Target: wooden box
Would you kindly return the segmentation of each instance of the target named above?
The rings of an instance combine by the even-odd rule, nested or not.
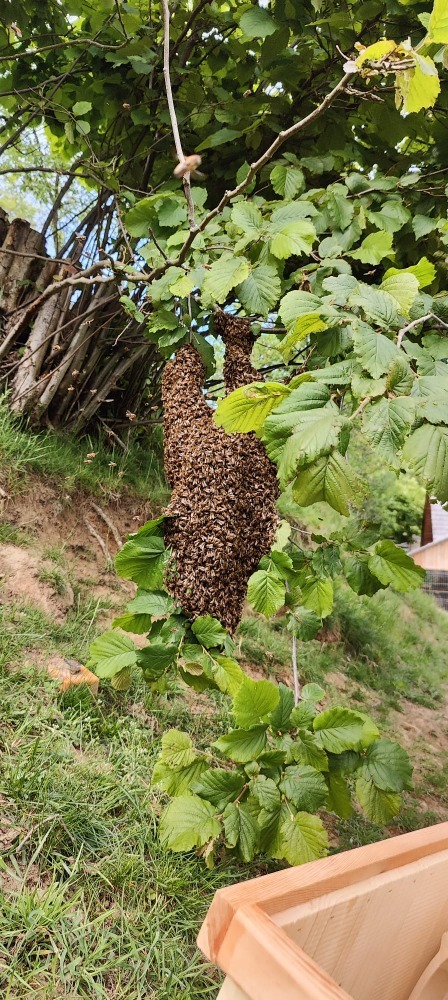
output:
[[[223,889],[216,894],[197,940],[202,952],[227,975],[219,1000],[411,1000],[448,1000],[448,934],[448,884],[448,822]]]

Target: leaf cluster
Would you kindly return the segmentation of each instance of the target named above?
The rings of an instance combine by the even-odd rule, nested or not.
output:
[[[319,712],[317,705],[325,692],[313,683],[304,687],[300,704],[294,707],[293,692],[284,685],[245,677],[231,703],[236,727],[219,738],[209,750],[198,751],[187,734],[172,729],[163,734],[160,756],[152,778],[172,799],[161,817],[160,832],[162,843],[174,852],[198,849],[208,865],[212,865],[216,854],[231,853],[248,862],[259,854],[298,865],[321,857],[328,851],[328,837],[320,813],[325,810],[345,819],[353,812],[353,794],[367,816],[377,823],[387,823],[400,807],[400,794],[410,784],[411,768],[407,754],[399,745],[381,737],[369,716],[338,706]]]

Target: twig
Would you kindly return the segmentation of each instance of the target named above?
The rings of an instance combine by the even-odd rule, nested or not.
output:
[[[292,664],[293,668],[294,690],[294,701],[296,707],[299,703],[300,697],[300,686],[298,673],[297,660],[297,637],[293,632],[292,641]]]
[[[372,400],[372,396],[369,395],[363,400],[354,412],[350,415],[349,419],[354,420],[366,407]]]
[[[163,67],[167,100],[171,122],[177,157],[180,163],[184,162],[185,158],[181,142],[171,85],[170,72],[170,14],[168,0],[162,0],[164,20],[164,62]],[[186,172],[183,177],[183,182],[185,197],[187,202],[190,231],[196,233],[198,230],[195,221],[195,213],[191,190],[190,173]]]
[[[420,324],[423,323],[429,319],[433,318],[434,314],[430,312],[429,313],[411,322],[404,327],[400,329],[397,338],[397,347],[400,347],[403,339],[406,333]]]
[[[309,113],[306,117],[295,123],[288,129],[281,131],[273,142],[258,159],[251,164],[245,178],[233,189],[226,191],[219,202],[202,220],[200,224],[191,230],[180,251],[176,260],[168,261],[154,269],[150,272],[149,279],[153,280],[163,275],[170,266],[178,266],[183,263],[191,246],[197,234],[203,232],[212,220],[221,213],[228,203],[244,192],[253,179],[287,141],[305,128],[314,121],[332,104],[335,99],[345,88],[348,82],[353,76],[355,72],[349,72],[344,75],[339,82],[313,111]],[[165,6],[168,0],[163,0]]]
[[[110,554],[104,541],[101,536],[87,519],[88,518],[84,518],[84,522],[89,532],[99,545],[105,557],[106,567],[109,567],[112,562]]]
[[[116,527],[112,521],[103,509],[98,505],[95,502],[91,501],[91,505],[100,518],[103,520],[112,533],[118,548],[121,549],[122,545],[121,537]]]

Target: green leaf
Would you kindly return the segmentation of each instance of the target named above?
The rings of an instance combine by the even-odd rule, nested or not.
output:
[[[371,234],[363,240],[358,250],[352,251],[348,251],[349,256],[354,259],[360,260],[364,264],[378,265],[386,257],[393,256],[392,245],[393,247],[393,238],[391,234],[387,232],[380,231]]]
[[[350,791],[345,779],[342,775],[329,772],[327,776],[328,788],[328,793],[327,810],[334,813],[343,819],[349,819],[354,810],[352,805]]]
[[[293,819],[289,818],[283,824],[281,828],[281,843],[283,850],[283,857],[292,865],[300,865],[325,856],[328,852],[328,837],[321,820],[316,816],[310,815],[306,812],[299,812]]]
[[[396,85],[402,104],[402,111],[406,114],[418,112],[424,108],[429,108],[433,106],[440,92],[440,83],[436,67],[431,58],[422,56],[413,51],[413,56],[416,61],[416,66],[396,75]]]
[[[128,541],[117,555],[115,562],[118,575],[126,579],[130,579],[143,589],[156,590],[163,584],[163,569],[165,557],[165,549],[163,539],[155,535],[142,535]]]
[[[132,640],[125,636],[112,631],[108,631],[93,641],[90,646],[89,653],[88,667],[93,670],[99,678],[109,678],[126,668],[137,663],[137,651]]]
[[[178,644],[168,644],[157,642],[153,642],[148,645],[137,652],[137,662],[142,668],[146,679],[156,679],[175,661],[178,651]]]
[[[252,202],[242,201],[234,205],[231,214],[232,223],[239,229],[248,235],[253,237],[254,239],[258,237],[263,227],[263,216],[259,210]]]
[[[306,339],[312,333],[316,333],[321,332],[327,328],[327,324],[320,316],[318,312],[312,312],[301,316],[297,319],[291,332],[283,339],[278,348],[284,360],[287,361],[291,358],[295,351],[297,344]]]
[[[150,631],[152,623],[152,619],[150,615],[142,614],[132,614],[126,613],[112,620],[112,628],[115,629],[120,628],[127,632],[130,632],[134,634],[144,634]]]
[[[388,390],[393,390],[395,394],[406,396],[412,391],[414,380],[412,372],[404,354],[399,357],[396,357],[390,367],[387,376],[386,386]],[[411,409],[414,401],[405,404]],[[414,411],[412,408],[412,418],[414,415]]]
[[[312,704],[301,701],[294,709],[291,715],[291,722],[293,726],[302,729],[312,729],[312,723],[317,713],[315,708]],[[312,762],[306,761],[307,764]]]
[[[281,292],[281,282],[276,269],[269,265],[260,265],[253,268],[248,277],[242,284],[237,286],[237,296],[248,314],[254,314],[264,317],[270,312],[277,302]]]
[[[389,233],[394,233],[400,230],[403,226],[411,218],[411,214],[400,201],[388,200],[383,203],[381,210],[377,212],[369,211],[366,213],[369,220],[381,230],[387,231]]]
[[[283,487],[295,476],[299,467],[312,462],[322,455],[326,455],[337,445],[340,432],[343,422],[335,409],[325,408],[319,414],[314,410],[298,415],[298,421],[293,433],[286,442],[278,467],[280,483]]]
[[[232,256],[234,254],[224,252],[221,257],[212,264],[204,279],[203,286],[203,294],[209,302],[214,302],[223,303],[230,291],[242,282],[248,277],[250,268],[249,263],[245,258]]]
[[[266,617],[269,617],[276,613],[285,603],[285,583],[274,573],[269,570],[258,570],[249,579],[248,583],[247,598],[254,610],[262,614]]]
[[[399,812],[401,804],[401,795],[390,792],[387,792],[377,788],[372,781],[366,781],[363,777],[359,777],[356,782],[356,792],[358,800],[361,806],[369,819],[376,823],[381,824],[387,823]]]
[[[89,122],[81,119],[77,119],[75,124],[76,130],[82,135],[86,135],[90,133],[91,127]]]
[[[128,611],[136,615],[149,615],[153,617],[164,617],[172,613],[175,609],[175,604],[172,598],[166,593],[162,591],[151,591],[139,590],[135,598],[127,604]]]
[[[201,662],[205,674],[214,684],[219,690],[226,694],[234,696],[237,692],[245,675],[238,663],[232,658],[219,654],[209,654],[205,654]]]
[[[419,287],[419,283],[417,277],[413,274],[401,272],[385,278],[380,287],[384,291],[388,292],[398,303],[403,314],[408,317],[412,305],[418,293]]]
[[[368,748],[362,770],[362,776],[368,781],[372,781],[376,787],[385,791],[400,792],[411,787],[412,767],[407,753],[400,745],[387,739],[374,741]]]
[[[412,425],[415,412],[415,404],[414,399],[407,397],[399,397],[394,399],[387,399],[383,398],[370,404],[363,414],[363,429],[368,439],[372,444],[386,460],[391,467],[398,469],[400,464],[398,454],[403,445]]]
[[[332,753],[338,754],[346,750],[356,749],[363,736],[364,721],[359,714],[341,707],[336,707],[324,711],[317,715],[313,723],[313,728],[325,750]]]
[[[308,641],[315,638],[322,627],[322,622],[319,615],[301,605],[294,602],[294,591],[291,589],[286,598],[287,607],[292,607],[293,613],[288,624],[288,628],[300,641]],[[300,602],[302,599],[302,595],[300,590]],[[292,603],[289,602],[292,597]]]
[[[74,104],[72,108],[72,113],[76,116],[83,116],[92,110],[92,106],[91,102],[85,101],[79,101]]]
[[[436,229],[437,229],[439,223],[439,219],[434,219],[417,213],[413,218],[412,222],[412,226],[416,240],[420,240]]]
[[[374,379],[378,379],[381,375],[387,372],[393,362],[398,355],[398,350],[395,344],[382,334],[377,333],[363,324],[358,329],[354,326],[354,341],[355,351],[363,367]]]
[[[173,770],[183,768],[189,765],[196,759],[197,755],[190,738],[188,734],[173,728],[162,735],[160,761]]]
[[[323,456],[302,470],[293,482],[292,491],[294,499],[299,505],[305,507],[317,502],[325,501],[330,506],[344,516],[349,516],[349,503],[358,507],[361,503],[365,493],[360,480],[339,452],[335,450],[329,455]]]
[[[270,251],[272,255],[281,260],[286,259],[292,256],[300,256],[309,253],[316,238],[315,230],[311,223],[305,220],[299,220],[284,227],[283,232],[275,234],[270,243]]]
[[[288,200],[294,199],[296,195],[302,193],[305,187],[305,180],[304,175],[301,169],[294,166],[279,164],[273,168],[270,174],[270,180],[275,193]]]
[[[357,594],[371,596],[384,586],[370,571],[368,567],[369,555],[365,554],[353,555],[344,560],[344,574],[352,590]]]
[[[182,852],[201,847],[219,836],[221,831],[221,826],[215,816],[215,809],[210,803],[194,795],[183,795],[174,799],[164,811],[161,817],[159,827],[159,834],[162,846],[175,852]]]
[[[390,584],[396,590],[406,593],[419,587],[425,578],[425,570],[415,564],[412,558],[402,549],[389,540],[384,539],[375,544],[374,553],[369,559],[368,568],[384,585]]]
[[[246,763],[250,761],[255,760],[262,754],[266,746],[266,726],[258,726],[246,731],[241,729],[232,730],[228,733],[217,740],[213,745],[222,753],[230,759],[237,763]]]
[[[311,733],[302,728],[298,734],[296,739],[290,748],[290,757],[298,764],[309,765],[314,769],[321,772],[328,771],[328,759],[324,749],[318,743],[316,737]],[[316,715],[315,711],[310,711],[311,707],[310,704],[300,703],[294,711],[293,718],[298,720],[299,725],[302,718],[302,724],[306,712],[309,711],[308,724],[311,725]]]
[[[436,270],[433,264],[425,257],[424,257],[416,264],[403,269],[391,268],[385,273],[385,280],[394,275],[404,275],[408,274],[416,276],[420,289],[432,284],[436,276]],[[413,223],[414,233],[416,230],[416,219],[423,217],[414,216]],[[432,222],[434,220],[427,220]]]
[[[434,0],[433,7],[428,26],[428,33],[432,41],[443,44],[448,44],[448,10],[446,4],[446,0]]]
[[[294,330],[296,323],[299,318],[310,314],[319,313],[325,310],[325,304],[316,296],[304,291],[293,291],[288,293],[281,300],[279,313],[283,324],[284,324],[289,333]]]
[[[274,811],[280,807],[280,793],[274,780],[263,775],[258,775],[251,783],[251,794],[258,802],[261,807],[267,811]]]
[[[111,685],[113,689],[119,691],[123,691],[128,690],[131,684],[132,678],[131,669],[130,667],[126,667],[111,677]]]
[[[280,789],[291,802],[300,810],[307,812],[314,812],[320,809],[326,802],[328,791],[326,782],[321,772],[308,765],[294,765],[286,767]]]
[[[234,804],[230,803],[226,808],[223,814],[223,818],[226,842],[228,846],[233,848],[238,847],[238,851],[240,856],[243,861],[248,862],[252,861],[258,850],[259,844],[259,829],[255,818],[247,804],[243,803]]]
[[[239,25],[246,38],[250,39],[257,38],[264,38],[272,34],[277,30],[278,26],[268,11],[258,6],[254,6],[244,12],[241,16],[239,21]]]
[[[256,681],[246,676],[242,682],[233,700],[232,712],[239,727],[250,727],[259,723],[268,721],[269,714],[279,705],[279,691],[277,685],[267,680],[260,680]]]
[[[382,291],[377,287],[359,283],[359,290],[351,296],[351,303],[362,308],[368,320],[374,323],[382,326],[388,328],[398,321],[399,309],[397,301],[388,292]],[[360,329],[360,324],[354,323],[354,329]]]
[[[174,770],[160,760],[157,761],[153,770],[152,779],[152,783],[163,789],[169,796],[177,796],[182,795],[187,792],[192,784],[199,779],[201,775],[207,768],[207,762],[200,758],[196,758],[193,762],[185,767]]]
[[[193,623],[191,627],[199,642],[208,648],[210,648],[221,645],[225,642],[228,637],[228,633],[218,620],[210,615],[198,617]]]
[[[215,148],[225,144],[232,143],[241,136],[241,131],[231,128],[225,127],[213,132],[203,140],[200,144],[196,146],[196,152],[201,152],[206,149]]]
[[[281,682],[278,687],[279,695],[279,701],[277,706],[271,713],[269,717],[269,724],[275,732],[287,732],[291,726],[290,718],[294,705],[294,696],[293,691]]]
[[[220,768],[213,768],[203,772],[198,780],[194,780],[191,784],[191,790],[202,798],[206,799],[214,805],[221,812],[227,804],[237,798],[244,786],[245,782],[244,776],[234,771],[230,771]]]
[[[436,426],[426,423],[413,432],[408,439],[403,450],[403,458],[414,470],[417,475],[426,485],[430,493],[443,503],[448,502],[448,427]]]
[[[302,592],[302,598],[304,607],[318,615],[320,619],[327,617],[331,613],[333,606],[333,583],[331,579],[314,578],[303,584],[301,588]]]
[[[263,426],[265,419],[289,392],[289,388],[282,383],[272,382],[254,383],[238,388],[220,401],[214,415],[215,424],[219,427],[223,427],[227,433],[247,433],[253,431],[259,432]]]
[[[301,692],[301,698],[306,701],[309,701],[313,703],[317,703],[322,701],[325,696],[325,692],[323,688],[316,683],[309,683],[304,685]]]

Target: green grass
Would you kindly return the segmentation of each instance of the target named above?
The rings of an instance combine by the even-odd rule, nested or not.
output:
[[[188,700],[171,680],[158,692],[144,686],[137,672],[129,692],[122,695],[103,685],[96,700],[87,689],[72,689],[61,696],[55,683],[43,672],[24,666],[30,651],[38,649],[86,659],[89,642],[100,626],[98,604],[78,602],[62,625],[30,607],[0,606],[0,812],[11,825],[6,843],[0,826],[0,875],[6,889],[0,897],[0,988],[2,997],[21,1000],[32,996],[49,1000],[60,996],[104,1000],[193,1000],[216,997],[219,986],[217,973],[205,965],[195,945],[196,935],[217,887],[267,871],[268,865],[220,864],[211,872],[194,856],[163,853],[157,839],[157,823],[164,799],[151,789],[151,772],[164,730],[174,726],[188,730],[197,744],[207,746],[228,722],[224,696],[204,696],[204,710],[199,710],[196,696]],[[413,595],[404,602],[391,593],[368,605],[340,591],[331,623],[333,641],[302,644],[299,651],[302,680],[321,679],[331,670],[357,673],[360,692],[379,692],[378,683],[390,684],[392,703],[406,682],[406,697],[418,701],[431,688],[436,705],[443,676],[443,649],[448,623],[426,595]],[[441,820],[424,802],[430,788],[432,800],[446,806],[446,772],[438,755],[428,761],[415,793],[406,793],[403,811],[387,831],[357,815],[336,825],[339,851]],[[242,659],[275,676],[289,668],[290,640],[281,618],[270,624],[251,616],[240,626],[239,639]],[[369,607],[375,607],[366,636],[368,652],[364,657],[361,640]],[[398,637],[403,631],[403,618],[410,633],[401,649]],[[383,695],[373,715],[382,715]]]
[[[27,474],[31,472],[39,473],[60,485],[62,494],[70,494],[81,489],[97,495],[121,495],[126,489],[138,496],[151,497],[155,505],[161,505],[166,501],[167,491],[163,476],[161,438],[158,432],[146,433],[143,442],[134,437],[125,452],[120,447],[111,448],[109,443],[102,439],[86,436],[78,440],[58,433],[41,432],[36,434],[29,430],[24,422],[19,421],[9,412],[5,395],[0,397],[0,460],[3,484],[9,491],[14,492],[26,485]]]
[[[195,729],[196,740],[205,743],[214,738],[216,717],[191,715],[175,690],[157,696],[137,680],[130,696],[120,696],[105,688],[96,701],[85,688],[58,696],[56,685],[42,673],[22,670],[14,673],[0,671],[0,750],[0,810],[13,825],[11,841],[0,855],[0,876],[8,888],[0,897],[0,990],[4,998],[55,997],[185,1000],[216,996],[219,984],[215,971],[206,966],[195,946],[196,934],[217,888],[261,870],[233,863],[210,872],[196,857],[164,854],[156,838],[156,825],[162,802],[150,789],[150,774],[164,729],[175,724]],[[9,625],[14,625],[14,659],[20,663],[28,647],[41,640],[42,616],[23,611],[11,613]],[[87,643],[80,614],[65,629],[47,623],[50,650],[56,640],[74,654],[82,655]]]

